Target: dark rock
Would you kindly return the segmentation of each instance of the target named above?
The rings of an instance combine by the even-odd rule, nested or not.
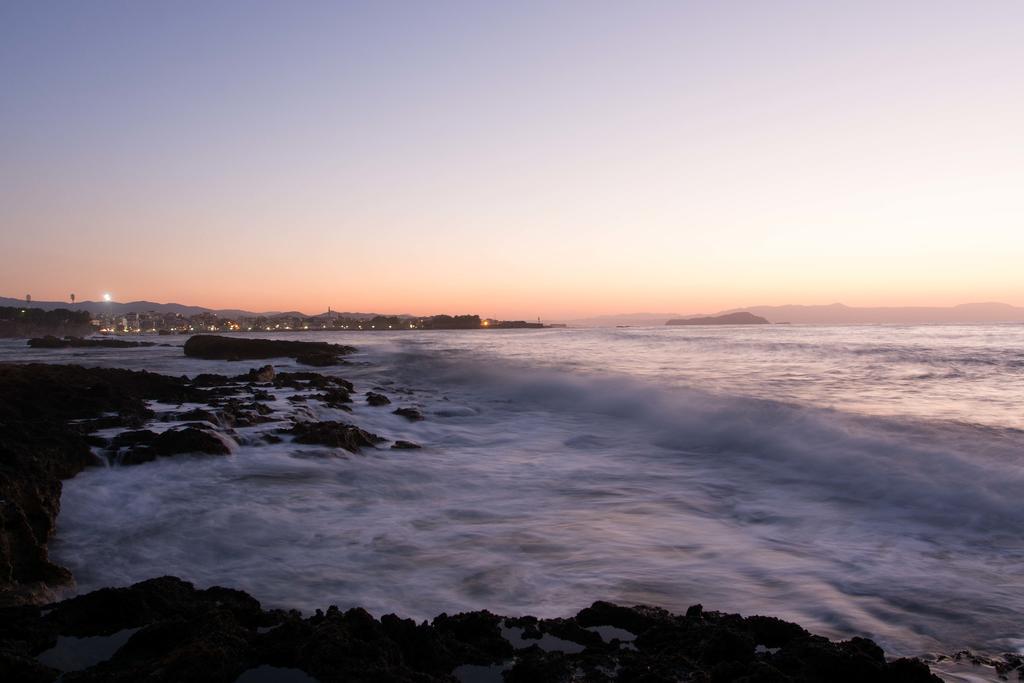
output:
[[[90,339],[69,336],[62,339],[51,335],[40,338],[33,338],[27,342],[30,347],[37,348],[95,348],[99,347],[116,348],[151,347],[157,345],[153,342],[130,341],[110,338]]]
[[[235,381],[224,375],[213,373],[202,373],[193,378],[192,382],[193,386],[200,387],[220,387]]]
[[[341,356],[353,352],[355,348],[322,342],[258,339],[212,335],[194,335],[187,340],[184,346],[184,352],[186,356],[208,359],[260,359],[280,357],[307,357],[318,360],[328,359],[327,364],[333,364]]]
[[[698,654],[700,661],[709,665],[713,665],[723,662],[729,662],[748,663],[754,659],[756,642],[749,632],[737,630],[730,628],[719,628],[709,633],[701,644]]]
[[[274,386],[278,388],[309,389],[324,389],[334,386],[343,388],[350,392],[354,391],[354,387],[351,382],[338,377],[328,376],[312,372],[280,372],[275,376]]]
[[[300,364],[315,367],[324,367],[342,364],[342,362],[336,354],[326,353],[312,352],[310,353],[303,353],[295,356],[295,360]]]
[[[64,348],[71,345],[60,338],[51,335],[47,335],[40,338],[33,338],[28,340],[27,345],[34,348]]]
[[[502,636],[500,627],[503,617],[484,611],[457,614],[452,616],[443,613],[434,619],[431,625],[445,638],[460,643],[462,652],[462,663],[486,664],[503,661],[512,657],[515,652],[511,644]]]
[[[246,427],[273,421],[269,416],[273,413],[273,408],[257,401],[242,401],[235,398],[217,401],[220,422],[231,427]]]
[[[796,639],[807,638],[810,634],[800,626],[774,617],[760,616],[752,616],[745,619],[745,625],[751,632],[756,642],[769,648],[782,647]]]
[[[116,450],[123,447],[128,447],[146,444],[151,444],[157,437],[157,433],[150,430],[140,430],[126,431],[117,435],[111,440],[110,445],[111,449]]]
[[[391,402],[389,398],[382,394],[378,393],[372,392],[366,392],[366,402],[372,406],[380,406],[390,404]]]
[[[520,654],[511,670],[505,674],[504,679],[505,683],[569,683],[574,680],[572,675],[575,668],[572,661],[560,653],[553,652],[549,653],[534,647]]]
[[[230,448],[212,432],[194,427],[187,427],[183,429],[169,430],[161,433],[153,443],[153,447],[159,456],[167,456],[185,453],[200,453],[214,455],[225,455],[230,453]]]
[[[418,444],[412,442],[404,440],[396,440],[390,448],[397,449],[418,449],[423,448]]]
[[[413,421],[423,420],[425,418],[419,409],[411,407],[402,407],[393,411],[393,413],[401,416]]]
[[[109,659],[79,672],[64,673],[64,681],[233,681],[244,671],[257,667],[298,669],[324,683],[350,681],[451,682],[451,672],[460,665],[510,665],[504,681],[745,681],[752,682],[877,681],[884,683],[940,683],[923,662],[903,658],[887,663],[878,647],[864,638],[838,643],[804,633],[799,627],[782,629],[794,638],[769,659],[748,657],[748,645],[754,634],[743,617],[708,612],[700,620],[646,607],[627,608],[600,602],[570,619],[505,618],[486,611],[441,616],[420,624],[388,614],[378,620],[359,607],[343,611],[333,606],[304,619],[297,612],[265,611],[255,599],[240,591],[221,588],[200,589],[173,577],[160,577],[125,588],[107,588],[54,604],[46,614],[36,607],[0,608],[0,672],[6,680],[53,681],[59,673],[40,665],[34,658],[55,644],[58,636],[91,637],[138,629]],[[639,643],[636,650],[605,643],[583,625],[590,620],[618,622],[677,637]],[[587,645],[580,652],[545,651],[536,644],[517,650],[501,635],[502,621],[526,628],[534,639],[546,633]],[[710,649],[716,651],[713,664],[704,656]]]
[[[190,426],[182,429],[169,430],[152,437],[142,437],[145,433],[154,434],[146,430],[128,433],[133,435],[133,439],[143,438],[126,452],[120,455],[119,462],[124,465],[133,465],[148,462],[160,457],[167,457],[180,454],[194,454],[225,455],[230,454],[230,449],[217,435],[205,429]]]
[[[275,370],[273,366],[268,364],[256,369],[251,369],[244,375],[236,376],[236,380],[257,383],[268,383],[273,381],[275,377]]]
[[[218,416],[212,411],[200,408],[196,408],[191,410],[175,414],[174,419],[179,421],[198,422],[208,422],[215,425],[220,423]]]
[[[370,433],[355,426],[335,421],[325,421],[321,422],[298,422],[290,429],[283,429],[278,432],[292,434],[296,443],[322,445],[338,448],[343,448],[352,452],[357,452],[363,447],[373,447],[386,440],[380,436]]]
[[[634,608],[629,608],[602,601],[598,601],[583,610],[578,614],[577,619],[580,625],[585,627],[596,626],[611,626],[625,630],[636,635],[643,633],[664,617],[663,613],[648,614],[645,610]]]
[[[328,389],[322,393],[314,395],[310,397],[319,400],[323,402],[330,407],[339,408],[346,408],[343,404],[352,403],[349,391],[343,388],[334,387]]]

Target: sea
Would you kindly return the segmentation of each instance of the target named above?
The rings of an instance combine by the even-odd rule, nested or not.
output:
[[[238,430],[229,457],[172,457],[139,466],[90,468],[66,482],[51,557],[74,571],[78,593],[172,573],[204,587],[217,584],[247,590],[267,606],[312,611],[332,604],[419,619],[483,608],[506,615],[569,616],[596,600],[653,605],[679,612],[698,602],[707,610],[778,616],[832,638],[872,637],[891,655],[950,653],[966,648],[985,653],[1024,651],[1024,324],[935,326],[772,326],[440,331],[306,332],[274,336],[357,346],[348,365],[315,370],[344,377],[357,385],[351,415],[312,401],[299,406],[278,395],[271,404],[280,423]],[[30,349],[21,341],[0,341],[0,360],[75,363],[192,376],[204,372],[238,374],[263,362],[206,361],[184,357],[181,337],[151,337],[166,346],[125,349]],[[417,442],[422,450],[365,449],[360,453],[261,440],[259,434],[294,419],[344,420],[386,437]],[[392,406],[371,407],[360,398],[369,389],[389,395]],[[419,407],[426,419],[415,423],[391,412],[397,406]],[[288,359],[274,359],[277,371],[305,369]]]

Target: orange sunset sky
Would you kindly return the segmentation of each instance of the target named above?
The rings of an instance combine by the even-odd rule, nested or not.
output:
[[[472,312],[502,318],[556,318],[637,311],[704,312],[755,304],[946,305],[991,299],[1024,306],[1024,39],[1024,3],[905,2],[533,3],[211,3],[5,3],[0,9],[0,199],[3,247],[0,295],[38,299],[143,299],[255,310],[349,310],[419,314]]]

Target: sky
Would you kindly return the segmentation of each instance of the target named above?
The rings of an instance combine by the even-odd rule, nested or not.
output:
[[[487,317],[552,319],[640,311],[699,313],[758,304],[949,305],[972,301],[1024,301],[1024,2],[1010,1],[792,2],[385,2],[5,2],[0,9],[0,295],[49,300],[113,297],[254,310],[348,310],[420,314],[473,312]]]

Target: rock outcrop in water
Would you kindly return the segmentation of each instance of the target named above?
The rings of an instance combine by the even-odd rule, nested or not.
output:
[[[231,451],[227,444],[213,432],[193,426],[189,426],[182,429],[171,429],[157,434],[148,429],[121,433],[112,440],[111,448],[115,453],[118,464],[135,465],[152,461],[159,457],[166,457],[187,453],[198,453],[210,455],[228,455]]]
[[[391,412],[395,414],[406,418],[411,421],[419,421],[425,419],[422,413],[419,409],[412,407],[400,407]]]
[[[356,351],[353,347],[323,342],[313,342],[282,340],[254,339],[213,335],[194,335],[187,340],[184,346],[184,355],[197,358],[226,360],[263,359],[279,357],[288,357],[296,359],[300,363],[313,366],[326,366],[339,364],[342,356]]]
[[[375,392],[369,391],[365,393],[367,403],[372,406],[380,406],[387,405],[391,403],[390,399],[385,395]]]
[[[29,347],[54,349],[61,348],[132,348],[157,346],[154,342],[133,341],[111,338],[85,338],[70,336],[60,338],[50,335],[42,337],[29,339],[27,343]]]
[[[463,680],[499,680],[536,683],[579,681],[656,683],[674,681],[829,681],[833,683],[939,683],[922,661],[903,659],[887,662],[880,647],[861,637],[838,643],[811,634],[795,624],[768,617],[744,617],[692,608],[683,616],[648,607],[625,607],[599,602],[568,619],[507,618],[484,611],[439,616],[428,623],[387,615],[377,619],[358,607],[344,611],[333,607],[305,618],[298,613],[262,609],[260,603],[242,591],[214,587],[202,591],[175,577],[160,577],[125,588],[106,588],[49,606],[0,609],[0,676],[3,680],[44,683],[60,679],[66,683],[158,681],[200,681],[232,683],[247,671],[263,667],[302,672],[322,683],[376,681],[435,683]],[[92,652],[82,652],[82,642],[92,643]],[[77,659],[60,656],[77,649]],[[492,679],[471,678],[488,671]]]
[[[324,421],[320,422],[298,422],[291,429],[280,430],[280,433],[291,434],[294,438],[294,443],[322,445],[334,448],[342,448],[351,452],[358,452],[365,447],[371,448],[387,440],[350,424],[333,421]]]

